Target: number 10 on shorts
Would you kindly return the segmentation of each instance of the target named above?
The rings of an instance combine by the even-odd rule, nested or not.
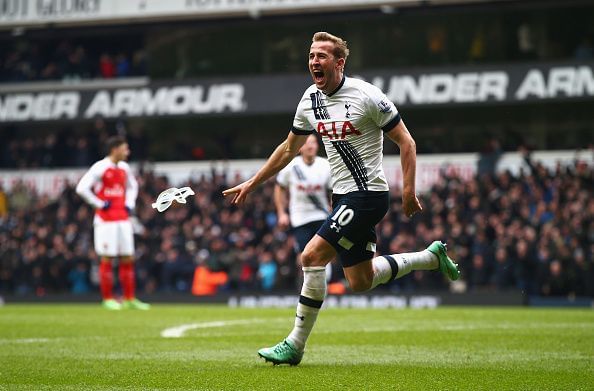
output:
[[[340,207],[334,214],[331,218],[332,221],[337,222],[340,226],[344,226],[350,223],[352,220],[354,216],[354,211],[343,204]]]

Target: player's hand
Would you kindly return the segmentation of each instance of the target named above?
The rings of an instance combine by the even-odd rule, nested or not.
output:
[[[104,211],[108,210],[111,206],[111,201],[105,201],[103,207],[101,209]]]
[[[422,211],[422,207],[419,200],[414,193],[403,193],[402,199],[403,209],[405,215],[410,218],[416,213]]]
[[[288,228],[290,221],[289,215],[287,213],[283,213],[278,215],[278,219],[277,224],[279,227],[279,228],[284,229]]]
[[[222,191],[223,196],[233,195],[232,204],[242,204],[246,199],[248,194],[253,191],[252,184],[251,180],[248,180],[232,188]]]

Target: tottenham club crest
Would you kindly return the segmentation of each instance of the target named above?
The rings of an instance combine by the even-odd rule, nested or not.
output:
[[[346,118],[350,118],[350,115],[349,110],[351,106],[350,102],[346,101],[344,106],[346,110],[346,114],[345,115]]]
[[[380,111],[385,114],[391,112],[392,109],[391,108],[390,104],[384,100],[383,100],[378,103],[378,104]]]

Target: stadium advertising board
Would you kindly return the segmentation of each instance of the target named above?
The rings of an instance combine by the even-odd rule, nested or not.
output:
[[[7,122],[67,120],[88,120],[100,116],[106,118],[149,117],[292,113],[303,91],[312,82],[308,75],[279,75],[252,77],[231,77],[224,79],[150,83],[134,86],[110,86],[102,89],[100,83],[92,82],[94,87],[70,85],[42,85],[39,89],[15,90],[0,86],[0,123]],[[355,76],[366,80],[378,86],[400,107],[415,106],[434,107],[432,106],[513,103],[583,99],[592,99],[594,95],[594,63],[563,63],[565,64],[513,65],[505,67],[472,67],[449,69],[367,71]]]
[[[56,26],[88,23],[123,23],[195,18],[241,16],[257,16],[261,14],[280,14],[300,12],[311,12],[317,10],[337,10],[413,4],[420,4],[421,0],[171,0],[163,1],[139,0],[0,0],[0,28],[43,26],[49,24]]]

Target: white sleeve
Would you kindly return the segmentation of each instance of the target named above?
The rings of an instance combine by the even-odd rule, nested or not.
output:
[[[324,160],[325,162],[326,173],[327,177],[327,181],[326,188],[331,190],[333,186],[332,185],[332,181],[331,168],[329,162],[326,160]]]
[[[291,129],[292,132],[298,135],[306,135],[313,134],[314,130],[308,120],[306,114],[305,116],[304,108],[310,98],[309,99],[308,95],[309,88],[304,94],[297,107]]]
[[[285,167],[278,173],[276,178],[276,182],[283,187],[288,187],[290,183],[290,172],[292,165],[292,163],[290,163]]]
[[[126,207],[130,209],[134,209],[136,201],[138,194],[138,183],[134,175],[128,165],[126,165],[126,170],[127,178],[125,198],[125,203]]]
[[[102,208],[105,204],[105,202],[97,197],[93,192],[93,188],[101,179],[101,172],[98,166],[99,162],[97,162],[84,174],[77,185],[76,189],[76,193],[83,198],[86,202],[92,206],[97,209]]]
[[[368,92],[368,112],[375,124],[385,132],[389,131],[400,122],[401,118],[399,113],[393,102],[389,100],[385,94],[378,88],[372,85]]]

